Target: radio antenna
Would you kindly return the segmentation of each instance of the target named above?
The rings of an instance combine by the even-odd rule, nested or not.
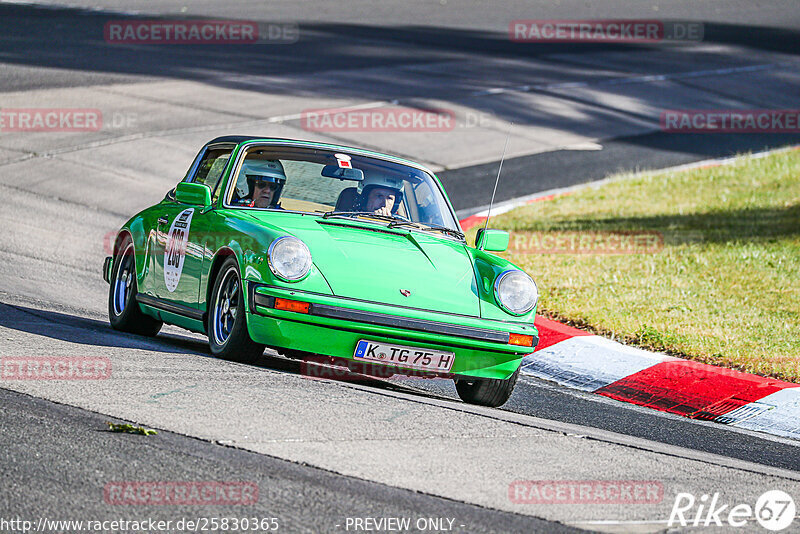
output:
[[[506,152],[507,147],[509,140],[511,131],[513,127],[513,123],[514,122],[510,123],[501,158],[491,199],[483,231],[485,232],[487,230],[488,224],[491,214],[491,210],[493,205],[498,184]],[[480,250],[483,250],[483,240],[481,240],[481,245]]]

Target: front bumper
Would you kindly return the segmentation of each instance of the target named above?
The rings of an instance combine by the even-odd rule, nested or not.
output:
[[[537,331],[532,324],[483,320],[478,318],[394,307],[377,303],[370,303],[248,282],[248,300],[249,306],[248,329],[251,337],[257,342],[272,346],[352,360],[358,340],[363,339],[397,345],[410,345],[455,353],[455,359],[450,373],[438,375],[506,379],[517,370],[523,357],[533,352],[538,342]],[[274,309],[275,298],[282,298],[312,303],[308,314]],[[533,342],[531,347],[509,345],[509,333],[533,336]],[[417,375],[420,371],[389,365],[396,373]]]

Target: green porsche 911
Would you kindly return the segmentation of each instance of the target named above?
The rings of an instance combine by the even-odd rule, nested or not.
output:
[[[515,265],[488,252],[507,249],[509,233],[497,230],[479,231],[474,248],[469,246],[441,184],[432,172],[415,162],[362,149],[296,140],[234,136],[215,139],[202,148],[183,180],[158,203],[136,214],[120,229],[114,242],[113,256],[106,259],[103,276],[110,284],[108,304],[110,324],[117,330],[155,336],[164,322],[208,335],[212,354],[226,359],[253,363],[269,346],[292,359],[321,354],[335,362],[358,364],[405,375],[453,378],[460,398],[469,403],[498,407],[507,401],[514,387],[522,358],[534,351],[539,338],[533,321],[539,292],[533,280]]]

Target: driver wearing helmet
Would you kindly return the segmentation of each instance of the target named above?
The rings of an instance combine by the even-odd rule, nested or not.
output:
[[[379,215],[392,216],[398,210],[402,196],[403,181],[401,178],[382,173],[383,172],[372,171],[367,175],[363,181],[359,183],[358,189],[360,194],[360,202],[358,210],[372,212]]]
[[[246,160],[243,164],[238,177],[236,187],[236,193],[238,197],[238,203],[251,207],[263,208],[276,207],[286,180],[286,176],[281,162],[277,160]]]

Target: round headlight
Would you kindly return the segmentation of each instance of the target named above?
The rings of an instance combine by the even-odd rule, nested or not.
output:
[[[305,277],[310,270],[312,263],[312,259],[311,254],[308,248],[300,239],[290,236],[285,236],[279,238],[272,242],[268,250],[268,260],[271,271],[278,277],[288,281],[296,281]]]
[[[499,306],[509,313],[516,315],[522,315],[534,308],[538,300],[538,289],[534,281],[525,273],[519,270],[509,270],[500,274],[496,280],[494,287],[495,296]]]

